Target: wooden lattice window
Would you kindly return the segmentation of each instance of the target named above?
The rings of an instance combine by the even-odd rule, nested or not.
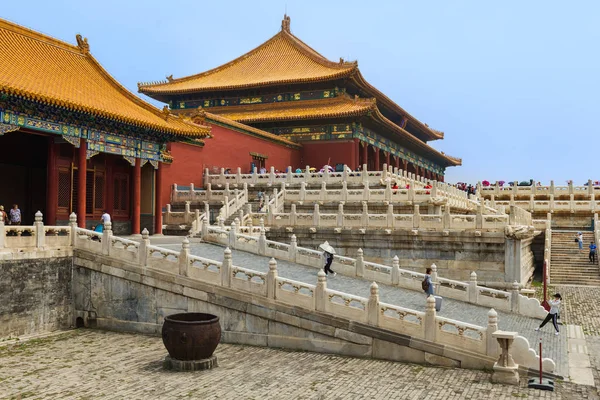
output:
[[[71,183],[71,172],[70,168],[60,168],[58,172],[58,212],[64,214],[69,214],[71,211],[71,192],[72,188]]]
[[[129,175],[122,173],[117,173],[114,177],[113,205],[113,212],[115,216],[129,216]]]
[[[94,215],[101,214],[104,208],[104,170],[94,169],[86,171],[86,214]]]

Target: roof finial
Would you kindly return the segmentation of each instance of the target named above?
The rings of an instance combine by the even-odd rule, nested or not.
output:
[[[87,38],[83,38],[81,34],[77,34],[76,36],[77,44],[78,48],[85,54],[89,53],[89,49],[90,50]]]
[[[168,82],[172,82],[173,80],[173,74],[170,75],[166,77],[166,78]]]
[[[283,18],[281,27],[282,31],[291,32],[290,29],[290,17],[285,14],[284,13],[284,18]]]

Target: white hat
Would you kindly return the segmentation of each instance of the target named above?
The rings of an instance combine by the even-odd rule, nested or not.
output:
[[[325,241],[324,243],[319,246],[319,248],[331,254],[336,254],[335,250],[334,249],[328,242],[329,241]]]

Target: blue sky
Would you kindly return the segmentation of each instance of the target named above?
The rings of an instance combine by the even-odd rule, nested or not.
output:
[[[463,159],[463,166],[447,169],[447,181],[508,180],[539,180],[563,185],[568,178],[580,184],[588,179],[600,180],[595,154],[599,152],[596,116],[600,107],[599,1],[562,2],[550,0],[506,1],[315,1],[311,0],[263,1],[103,1],[6,1],[0,12],[1,17],[72,43],[77,32],[87,37],[93,54],[113,76],[132,91],[137,92],[137,82],[163,79],[168,75],[179,77],[204,71],[224,63],[250,50],[278,32],[284,12],[290,14],[292,32],[329,59],[358,60],[360,70],[369,81],[413,115],[434,128],[445,132],[445,140],[430,143],[436,148]]]

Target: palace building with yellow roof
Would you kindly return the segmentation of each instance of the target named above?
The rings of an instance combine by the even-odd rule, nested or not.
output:
[[[302,145],[300,166],[347,165],[354,169],[366,163],[369,170],[380,170],[384,163],[428,178],[442,180],[447,167],[461,165],[461,160],[435,150],[427,142],[442,139],[444,135],[416,119],[364,79],[356,62],[331,62],[291,33],[289,16],[284,16],[280,32],[256,48],[228,63],[200,74],[174,79],[171,75],[166,81],[138,84],[139,92],[168,104],[174,114],[190,116],[203,111],[254,127]]]

